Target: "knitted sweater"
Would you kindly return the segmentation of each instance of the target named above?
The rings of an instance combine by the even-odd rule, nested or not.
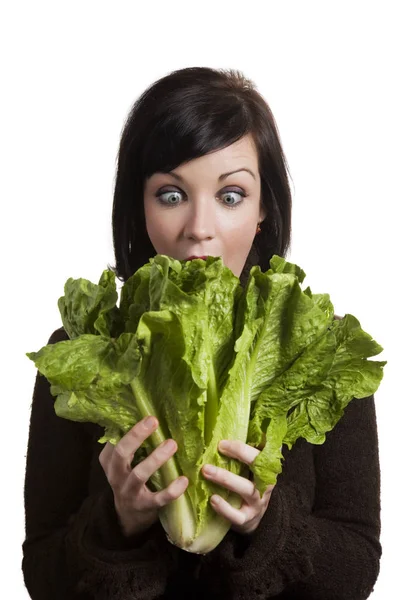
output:
[[[380,556],[380,475],[374,397],[353,400],[336,426],[327,436],[324,445],[313,445],[300,438],[290,451],[285,445],[283,468],[265,514],[258,527],[252,534],[245,536],[230,529],[220,544],[207,555],[190,554],[169,543],[159,521],[141,536],[123,537],[114,507],[113,494],[99,461],[99,455],[104,445],[97,442],[103,433],[102,427],[89,423],[76,423],[56,416],[50,386],[45,377],[37,373],[32,403],[25,481],[26,538],[23,544],[23,572],[26,586],[33,600],[153,600],[158,599],[217,600],[255,600],[271,598],[286,600],[359,600],[368,598],[378,577]],[[62,327],[53,333],[48,343],[69,339]]]

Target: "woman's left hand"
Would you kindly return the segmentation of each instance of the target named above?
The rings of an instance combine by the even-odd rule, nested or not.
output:
[[[202,473],[207,479],[236,493],[242,498],[243,502],[239,509],[234,508],[225,500],[218,495],[211,496],[211,504],[215,511],[227,519],[232,523],[232,529],[241,534],[250,534],[257,528],[268,506],[272,492],[275,486],[270,484],[261,497],[252,480],[237,475],[219,467],[214,467],[215,472],[211,474],[207,472],[207,468],[213,465],[204,465],[202,469]],[[229,457],[237,459],[249,466],[260,452],[260,450],[236,440],[231,441],[227,440],[222,440],[219,444],[219,451]],[[224,447],[223,442],[227,443],[229,447]]]

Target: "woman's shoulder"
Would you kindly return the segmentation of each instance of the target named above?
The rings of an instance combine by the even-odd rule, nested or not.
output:
[[[66,331],[63,326],[54,331],[50,337],[48,341],[48,344],[53,344],[61,341],[65,341],[70,339]]]

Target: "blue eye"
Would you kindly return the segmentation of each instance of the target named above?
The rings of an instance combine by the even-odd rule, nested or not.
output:
[[[175,191],[166,191],[168,192],[163,192],[159,194],[156,194],[156,196],[162,204],[170,205],[175,206],[176,204],[168,200],[162,200],[163,195],[164,196],[168,196],[169,200],[174,195],[179,193],[181,192]]]
[[[155,195],[159,202],[164,205],[169,207],[173,207],[177,206],[180,202],[171,202],[172,199],[175,194],[180,194],[181,196],[183,192],[176,190],[168,190],[155,194]],[[226,197],[226,196],[232,198],[232,194],[242,197],[239,201],[231,202],[223,201],[224,205],[229,208],[234,208],[240,204],[242,204],[243,200],[247,195],[241,190],[226,190],[217,196]],[[165,201],[162,196],[166,196],[167,198]]]
[[[245,194],[241,192],[231,191],[227,191],[222,194],[224,197],[229,195],[231,194],[235,194],[242,197],[245,197]],[[224,202],[227,206],[232,207],[242,203],[243,201],[243,199],[242,199],[237,202],[235,202],[231,204],[227,202]]]

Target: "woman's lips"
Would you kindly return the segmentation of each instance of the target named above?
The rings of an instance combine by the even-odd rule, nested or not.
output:
[[[205,259],[206,261],[207,256],[191,256],[186,259],[186,260],[201,259]]]

